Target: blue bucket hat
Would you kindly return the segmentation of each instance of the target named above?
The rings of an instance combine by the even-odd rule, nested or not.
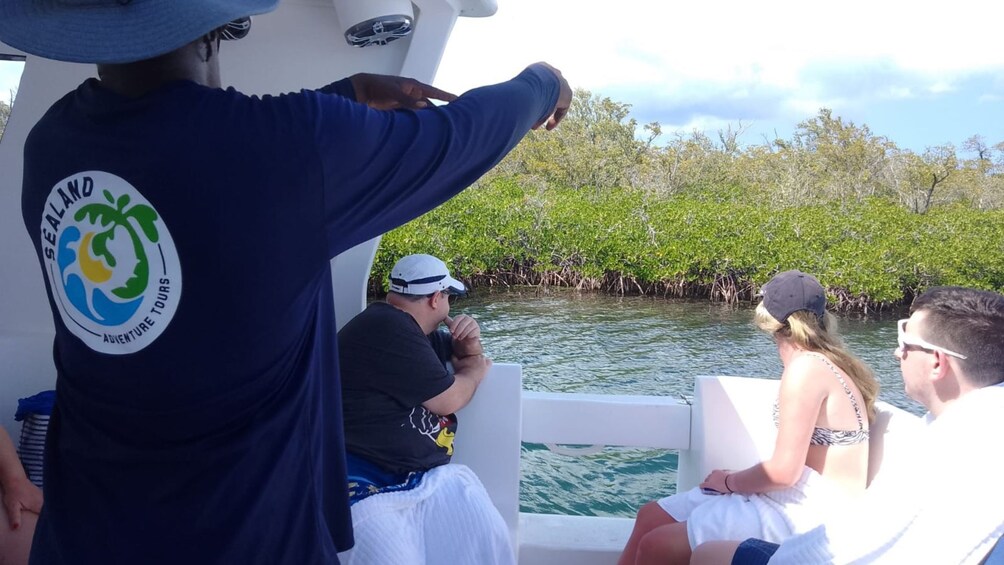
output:
[[[0,41],[33,55],[68,62],[110,64],[133,62],[158,56],[179,48],[235,19],[273,11],[280,0],[0,0]]]

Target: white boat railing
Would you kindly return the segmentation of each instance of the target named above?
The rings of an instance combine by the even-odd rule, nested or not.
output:
[[[678,490],[694,487],[714,468],[743,468],[771,456],[776,431],[771,416],[771,405],[778,391],[778,380],[717,376],[696,376],[692,403],[667,397],[523,392],[519,365],[495,364],[470,405],[460,412],[454,461],[470,466],[479,476],[511,530],[520,565],[550,565],[561,564],[602,565],[615,563],[632,527],[631,518],[549,515],[518,512],[520,442],[673,449],[679,451]],[[905,442],[889,442],[890,434],[902,435],[916,428],[921,419],[888,404],[879,403],[879,416],[872,425],[870,475],[874,477],[885,460],[902,457],[896,452]]]

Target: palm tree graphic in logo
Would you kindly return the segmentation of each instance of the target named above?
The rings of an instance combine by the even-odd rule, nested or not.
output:
[[[61,239],[59,263],[67,296],[72,304],[82,313],[92,320],[106,326],[119,325],[129,320],[139,307],[149,283],[150,266],[143,238],[150,243],[158,243],[159,234],[155,224],[159,216],[150,206],[139,204],[129,207],[130,195],[121,195],[117,201],[108,190],[102,190],[108,204],[99,202],[84,205],[72,216],[79,226],[65,230]],[[94,230],[81,233],[80,228],[86,228],[85,219]]]

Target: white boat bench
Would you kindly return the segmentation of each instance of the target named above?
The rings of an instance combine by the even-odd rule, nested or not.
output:
[[[468,465],[478,474],[511,531],[520,565],[605,565],[615,563],[628,538],[634,521],[630,518],[550,515],[519,512],[520,443],[622,446],[679,450],[678,489],[685,490],[697,485],[713,468],[743,468],[771,456],[776,432],[771,416],[771,405],[777,394],[779,380],[736,377],[696,377],[693,403],[666,397],[524,392],[519,365],[495,364],[471,403],[460,414],[454,461]],[[899,458],[897,446],[907,442],[889,441],[894,436],[916,429],[921,419],[885,403],[878,403],[879,415],[872,427],[870,477],[876,477],[884,461]]]

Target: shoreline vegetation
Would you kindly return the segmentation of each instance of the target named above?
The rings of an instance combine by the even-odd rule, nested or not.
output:
[[[930,286],[955,285],[1004,290],[1004,210],[980,211],[959,204],[935,208],[923,215],[911,213],[895,203],[875,197],[861,202],[773,209],[754,203],[709,200],[685,196],[661,199],[633,189],[616,189],[598,195],[573,189],[529,190],[511,181],[499,180],[468,190],[436,210],[384,236],[372,270],[370,293],[382,295],[391,265],[408,253],[429,253],[448,261],[454,274],[475,289],[517,286],[565,287],[618,294],[641,294],[677,298],[707,298],[713,301],[750,302],[774,273],[794,267],[817,276],[827,289],[836,310],[866,313],[909,304],[914,296]]]
[[[823,109],[816,116],[799,124],[791,139],[766,140],[756,145],[739,145],[743,126],[718,132],[717,141],[700,132],[676,136],[662,146],[655,143],[662,131],[658,123],[639,127],[625,105],[578,90],[573,109],[560,128],[546,137],[532,133],[497,167],[476,184],[439,208],[384,236],[371,273],[370,294],[383,294],[390,266],[402,255],[428,252],[448,262],[454,275],[475,289],[517,286],[568,287],[586,291],[706,299],[733,303],[754,301],[760,288],[777,272],[796,268],[818,276],[837,310],[866,313],[909,304],[915,295],[934,285],[959,285],[1004,291],[1004,142],[991,146],[977,134],[964,142],[961,152],[949,143],[917,154]],[[639,129],[648,133],[648,139],[638,139]]]

